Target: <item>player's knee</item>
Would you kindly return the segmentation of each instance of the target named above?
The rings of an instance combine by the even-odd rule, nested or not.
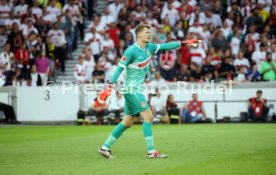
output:
[[[152,113],[151,110],[146,110],[148,111],[144,111],[139,114],[143,117],[144,121],[149,122],[153,123],[151,122],[153,122],[153,118],[154,118]]]
[[[144,121],[152,123],[153,121],[153,115],[148,115],[144,117]]]
[[[127,128],[130,128],[132,126],[132,122],[126,122],[124,123],[123,121],[123,125]]]
[[[123,120],[122,123],[126,128],[130,128],[132,126],[133,122],[134,121],[128,120]]]

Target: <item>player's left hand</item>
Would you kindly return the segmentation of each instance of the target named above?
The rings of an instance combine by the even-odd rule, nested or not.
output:
[[[107,86],[103,91],[102,91],[98,94],[98,98],[97,99],[99,103],[105,103],[106,99],[111,95],[112,89],[112,85]]]
[[[186,40],[181,43],[182,46],[187,46],[198,47],[198,44],[203,42],[201,41],[203,40],[192,39],[190,40]]]

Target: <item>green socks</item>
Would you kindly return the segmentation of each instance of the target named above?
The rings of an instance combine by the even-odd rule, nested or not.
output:
[[[143,130],[144,136],[146,140],[147,151],[150,152],[154,150],[155,150],[154,147],[154,142],[152,132],[152,123],[148,122],[143,122]]]
[[[122,134],[126,129],[126,127],[120,122],[112,131],[110,135],[103,145],[102,148],[106,150],[109,150],[110,148],[115,142]],[[148,122],[143,122],[143,131],[146,142],[147,150],[149,152],[151,152],[155,150],[154,145],[154,141],[152,133],[152,123]]]
[[[125,130],[126,128],[122,123],[121,121],[112,131],[110,135],[102,147],[103,149],[108,150],[109,150],[111,145],[114,144],[114,143],[122,134]]]

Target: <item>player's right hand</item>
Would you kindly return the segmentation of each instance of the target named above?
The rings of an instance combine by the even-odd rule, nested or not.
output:
[[[102,91],[98,94],[98,98],[97,99],[99,103],[105,103],[106,99],[111,95],[112,89],[112,85],[107,86],[103,91]]]

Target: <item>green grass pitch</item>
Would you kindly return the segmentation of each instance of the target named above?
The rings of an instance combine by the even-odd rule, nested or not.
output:
[[[193,175],[237,175],[241,174],[246,175],[276,175],[276,124],[210,124],[208,125],[154,125],[155,144],[157,149],[169,155],[168,159],[150,159],[146,158],[145,143],[142,132],[141,126],[135,126],[126,131],[122,137],[114,145],[112,150],[117,159],[111,160],[105,159],[99,156],[97,152],[99,147],[107,137],[113,126],[0,126],[0,175],[53,175],[57,174],[72,175],[125,175]]]

